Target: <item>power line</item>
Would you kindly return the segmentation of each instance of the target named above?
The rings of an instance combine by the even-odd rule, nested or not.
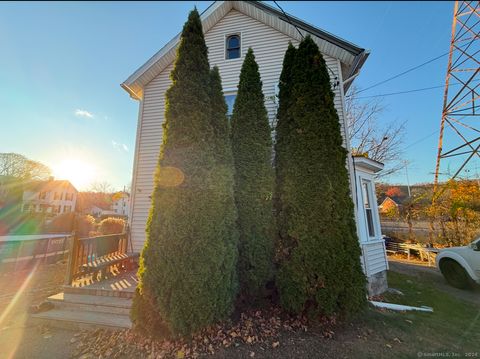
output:
[[[449,54],[449,50],[448,52],[444,53],[429,60],[419,65],[415,66],[400,73],[391,77],[376,83],[366,88],[359,91],[357,92],[359,93],[363,92],[395,79],[415,70],[424,66],[441,58]]]
[[[403,152],[404,151],[416,145],[421,142],[422,142],[432,136],[438,133],[440,131],[437,129],[431,133],[412,143],[403,148]]]
[[[278,7],[285,17],[290,24],[295,27],[296,31],[297,30],[303,40],[304,37],[300,30],[299,31],[298,27],[293,24],[290,19],[286,12],[283,9],[277,2],[277,1],[273,0],[274,4]]]
[[[409,90],[394,92],[390,93],[380,94],[368,96],[364,96],[356,97],[358,99],[374,98],[379,97],[391,96],[396,95],[405,94],[430,90],[434,89],[443,88],[445,87],[445,85],[441,85],[439,86],[435,86],[423,88]],[[361,92],[360,90],[356,93]],[[350,95],[351,96],[346,96],[348,97],[352,96]]]
[[[289,16],[277,2],[277,1],[273,0],[274,3],[280,10],[281,11],[288,22],[288,23],[294,27],[300,35],[301,38],[304,39],[304,36],[300,30],[291,20]],[[333,89],[335,90],[336,88],[339,84],[338,76],[335,73],[325,62],[325,65],[332,75],[334,79],[335,80]]]
[[[435,86],[423,88],[408,90],[389,93],[366,96],[355,97],[357,98],[355,99],[362,99],[380,97],[390,96],[395,95],[412,93],[413,92],[417,92],[430,90],[434,89],[443,88],[446,86],[444,85],[438,85],[440,86]],[[453,83],[451,83],[450,86],[454,86],[462,84],[463,83],[457,82]],[[471,83],[479,82],[480,80],[480,79],[476,79],[478,80],[472,80]],[[352,95],[350,94],[345,97],[351,97]],[[360,90],[356,93],[361,92]]]
[[[449,54],[451,52],[449,51],[445,53],[444,53],[429,60],[423,63],[406,70],[398,74],[386,79],[376,83],[368,87],[357,92],[358,93],[360,93],[366,91],[370,89],[378,86],[385,83],[402,76],[417,69],[422,67],[443,57]],[[459,50],[468,45],[468,43],[462,45],[457,47]]]

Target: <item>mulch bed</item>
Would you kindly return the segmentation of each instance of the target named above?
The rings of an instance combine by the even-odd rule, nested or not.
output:
[[[83,331],[77,334],[72,340],[72,344],[76,346],[72,357],[79,358],[162,358],[196,358],[217,353],[228,348],[249,345],[259,344],[263,347],[273,350],[279,349],[282,344],[280,338],[286,333],[306,333],[309,329],[309,323],[305,317],[288,315],[284,313],[277,306],[264,310],[251,310],[242,313],[238,321],[234,322],[230,321],[214,325],[186,339],[156,339],[144,336],[133,330],[125,330],[113,332],[107,330]],[[334,334],[331,329],[335,324],[335,318],[322,318],[321,323],[321,335],[326,338],[331,338]],[[255,352],[251,351],[249,356],[254,358]]]

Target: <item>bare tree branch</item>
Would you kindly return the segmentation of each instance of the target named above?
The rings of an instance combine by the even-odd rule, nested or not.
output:
[[[105,181],[101,182],[96,182],[92,183],[89,189],[92,192],[98,193],[109,194],[114,192],[113,188],[111,184]]]
[[[24,180],[46,180],[51,176],[51,171],[49,167],[39,162],[31,160],[22,155],[15,153],[0,153],[0,175],[12,177]]]
[[[390,175],[398,171],[404,167],[402,163],[402,147],[405,131],[405,123],[398,123],[393,121],[388,123],[379,124],[379,120],[385,109],[380,99],[373,99],[366,101],[361,101],[358,97],[358,90],[354,85],[350,90],[349,94],[346,98],[346,110],[347,128],[353,154],[366,154],[370,158],[385,164],[385,168],[379,175],[379,177]]]

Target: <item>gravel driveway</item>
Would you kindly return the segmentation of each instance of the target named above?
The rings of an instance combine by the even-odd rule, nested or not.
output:
[[[404,274],[430,280],[433,285],[440,290],[462,300],[467,301],[480,306],[480,286],[476,285],[472,290],[461,290],[448,285],[444,278],[438,269],[434,267],[430,267],[416,262],[412,263],[406,261],[389,258],[389,264],[390,270],[403,274]]]

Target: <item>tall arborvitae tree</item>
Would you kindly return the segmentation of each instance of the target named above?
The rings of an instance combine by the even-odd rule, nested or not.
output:
[[[232,167],[221,166],[217,151],[228,151],[228,146],[220,146],[217,138],[217,120],[227,122],[212,111],[212,101],[211,78],[206,46],[199,14],[195,9],[190,14],[182,33],[174,68],[171,75],[172,83],[166,94],[166,107],[163,140],[157,169],[149,219],[147,225],[147,240],[141,256],[140,283],[132,312],[133,321],[139,326],[151,331],[163,324],[172,334],[187,334],[227,316],[232,310],[236,287],[237,241],[234,228],[235,216],[232,185],[233,181]]]
[[[296,52],[290,74],[288,68],[284,71],[291,84],[283,84],[289,91],[280,99],[288,104],[280,113],[277,133],[278,171],[281,176],[276,190],[283,219],[281,262],[277,280],[281,301],[285,308],[296,312],[305,311],[311,314],[327,313],[350,314],[361,309],[366,302],[365,281],[360,262],[360,249],[356,233],[353,203],[351,197],[346,161],[347,152],[343,146],[339,119],[334,106],[334,96],[325,62],[317,46],[310,37],[306,37],[300,44]]]
[[[236,222],[237,218],[237,211],[234,196],[234,162],[232,152],[230,136],[230,125],[227,116],[227,107],[223,93],[220,74],[216,65],[210,72],[210,90],[211,122],[213,130],[213,137],[212,142],[216,165],[216,169],[213,175],[217,177],[214,182],[218,184],[218,190],[211,194],[212,196],[217,195],[221,208],[217,214],[217,227],[225,242],[225,258],[224,260],[226,271],[222,273],[224,277],[222,280],[226,283],[224,288],[225,292],[224,296],[233,302],[238,291],[238,276],[237,271],[238,249],[238,239],[239,235]]]
[[[282,70],[279,81],[279,87],[277,115],[275,149],[275,178],[274,207],[276,215],[277,229],[282,240],[276,240],[276,261],[278,262],[283,256],[287,254],[288,248],[291,244],[287,243],[288,237],[286,233],[286,222],[287,203],[280,203],[279,194],[282,187],[285,174],[288,169],[285,162],[288,160],[288,144],[290,130],[293,126],[293,119],[289,114],[289,110],[292,100],[292,72],[297,50],[290,42],[284,57]]]
[[[261,295],[267,281],[272,278],[273,260],[273,234],[274,222],[272,204],[272,198],[274,175],[272,164],[272,143],[271,134],[259,70],[251,47],[247,53],[242,66],[238,88],[232,116],[232,145],[235,164],[235,197],[238,213],[238,227],[240,232],[239,251],[239,274],[242,293],[249,297],[253,297]]]

